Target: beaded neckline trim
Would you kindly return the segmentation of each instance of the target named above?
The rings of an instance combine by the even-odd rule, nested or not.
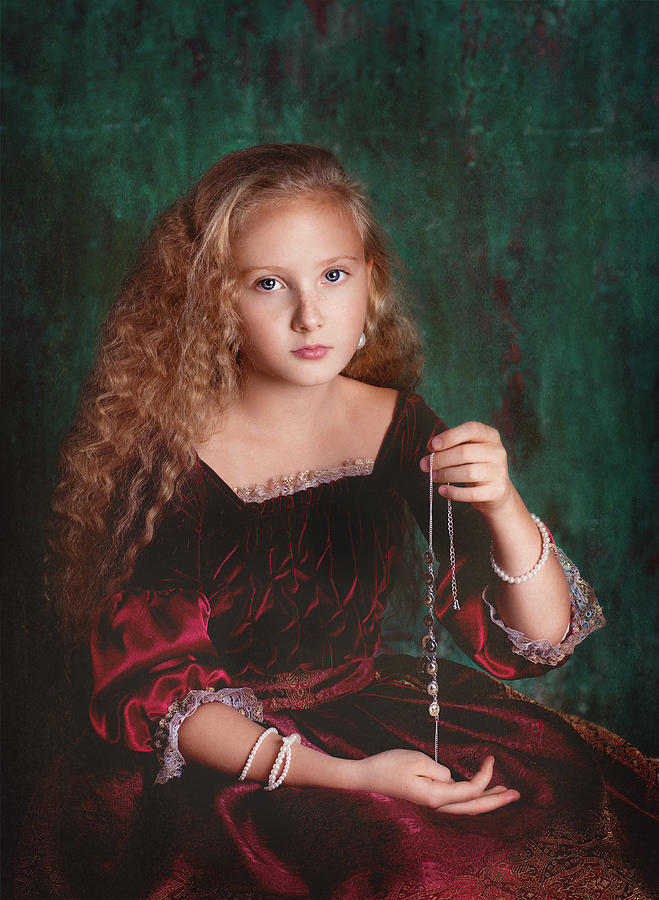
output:
[[[372,474],[375,461],[369,458],[347,459],[343,465],[332,468],[315,470],[306,470],[290,475],[285,475],[271,479],[267,484],[257,485],[251,488],[243,487],[234,487],[232,491],[245,503],[259,503],[282,496],[289,495],[348,477],[365,476]]]

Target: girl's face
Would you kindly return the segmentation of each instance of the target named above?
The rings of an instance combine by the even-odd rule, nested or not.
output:
[[[366,316],[371,262],[364,259],[362,239],[350,216],[330,200],[308,197],[260,207],[250,214],[231,246],[238,275],[237,309],[242,321],[245,357],[252,367],[252,374],[271,381],[310,386],[328,383],[344,369],[356,351]]]

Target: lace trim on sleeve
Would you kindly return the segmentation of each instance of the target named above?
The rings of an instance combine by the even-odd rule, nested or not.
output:
[[[506,626],[499,617],[496,610],[486,597],[488,586],[483,591],[483,599],[489,608],[492,621],[506,632],[513,646],[512,651],[534,663],[543,665],[556,666],[574,651],[575,647],[591,633],[605,625],[605,618],[592,588],[581,576],[579,570],[557,545],[551,545],[565,573],[571,595],[571,610],[570,623],[563,637],[558,644],[553,644],[547,639],[530,640],[521,632]]]
[[[203,704],[217,701],[236,709],[248,718],[257,721],[263,720],[263,707],[250,688],[225,688],[218,691],[213,689],[189,691],[184,698],[174,700],[167,713],[160,721],[154,740],[154,744],[159,762],[161,767],[156,778],[156,783],[163,784],[172,778],[181,776],[185,761],[178,747],[178,734],[181,724]]]

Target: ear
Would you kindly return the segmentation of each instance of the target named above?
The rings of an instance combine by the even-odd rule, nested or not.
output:
[[[371,279],[373,264],[373,259],[371,258],[366,262],[367,274],[367,289],[371,290],[370,289],[371,285]]]

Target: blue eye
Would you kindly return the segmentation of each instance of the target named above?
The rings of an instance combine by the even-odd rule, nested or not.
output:
[[[274,291],[279,286],[281,286],[281,282],[276,279],[272,277],[267,277],[257,282],[257,288],[262,290],[268,292]]]
[[[338,283],[342,281],[347,276],[346,272],[340,269],[332,269],[325,273],[325,278],[328,282],[333,283]]]

